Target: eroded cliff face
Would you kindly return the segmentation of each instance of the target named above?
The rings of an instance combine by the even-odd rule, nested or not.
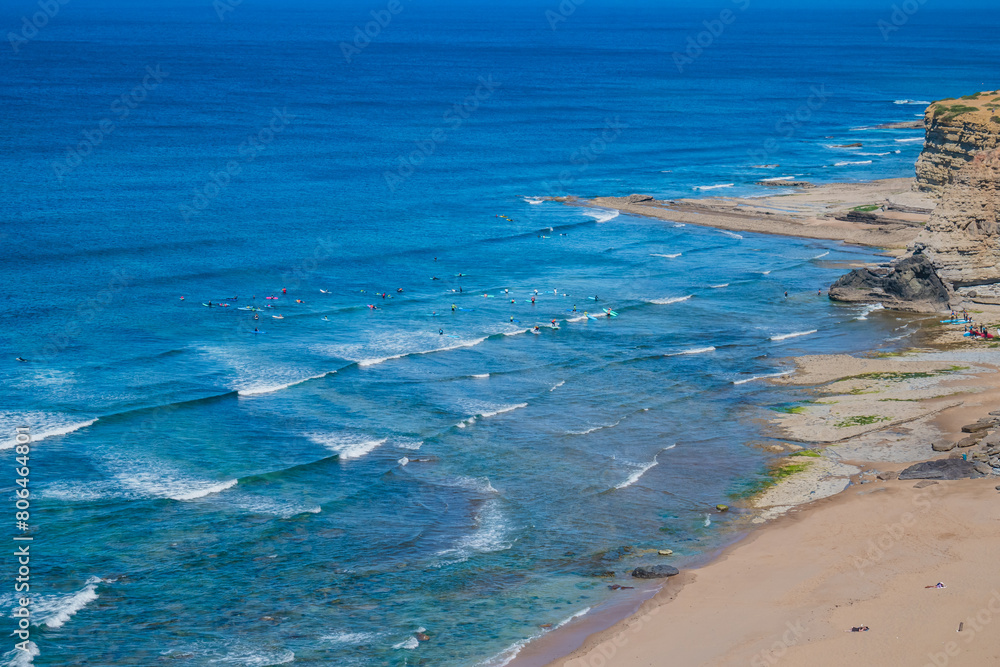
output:
[[[933,264],[939,276],[953,287],[990,284],[1000,282],[1000,161],[1000,149],[977,153],[956,175],[952,184],[944,189],[940,202],[927,225],[914,242],[914,250],[922,252]]]
[[[930,104],[925,113],[925,146],[916,166],[916,188],[941,196],[947,187],[954,183],[958,174],[973,158],[978,152],[1000,148],[1000,91],[978,93],[963,98],[944,100]]]
[[[858,269],[843,277],[832,286],[829,296],[836,300],[865,303],[880,302],[890,308],[928,312],[959,305],[966,299],[988,303],[1000,303],[1000,139],[1000,91],[979,93],[955,100],[944,100],[931,105],[925,114],[926,139],[924,149],[916,165],[917,174],[916,189],[934,194],[940,201],[925,226],[903,257],[875,270]]]

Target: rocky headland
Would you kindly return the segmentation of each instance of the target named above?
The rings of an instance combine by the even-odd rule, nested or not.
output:
[[[909,245],[903,257],[877,269],[857,269],[837,281],[830,290],[831,299],[849,302],[877,303],[900,310],[928,312],[969,307],[972,303],[1000,305],[1000,233],[998,199],[1000,192],[1000,91],[979,93],[956,100],[945,100],[931,104],[925,114],[926,141],[923,151],[917,163],[915,187],[938,201],[926,224]]]

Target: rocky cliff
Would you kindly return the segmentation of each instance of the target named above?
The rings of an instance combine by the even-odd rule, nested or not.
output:
[[[941,100],[930,105],[926,110],[924,124],[926,134],[924,149],[916,165],[917,178],[916,187],[920,190],[933,193],[940,196],[948,186],[955,182],[955,178],[964,166],[979,152],[998,148],[1000,142],[1000,91],[978,93],[957,99]]]
[[[935,267],[938,276],[955,288],[1000,283],[1000,155],[1000,149],[979,153],[955,175],[953,183],[944,189],[939,203],[926,226],[914,241],[913,250],[922,252]]]
[[[925,118],[926,135],[925,147],[917,163],[917,189],[934,194],[940,200],[925,227],[910,246],[905,256],[877,269],[858,269],[843,277],[831,287],[830,296],[836,300],[866,303],[881,301],[885,307],[926,312],[945,309],[966,299],[1000,303],[1000,147],[1000,91],[974,94],[957,100],[943,100],[928,107]]]

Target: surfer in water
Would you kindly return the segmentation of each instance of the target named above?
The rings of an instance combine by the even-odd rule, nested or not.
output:
[[[513,323],[514,321],[514,319],[512,315],[510,317],[510,322]]]
[[[19,356],[15,359],[19,362],[27,362],[27,360]]]
[[[282,294],[287,294],[287,288],[282,288]]]
[[[439,329],[439,335],[443,335],[443,329]]]
[[[452,312],[456,311],[456,305],[454,304],[452,304],[451,307]]]

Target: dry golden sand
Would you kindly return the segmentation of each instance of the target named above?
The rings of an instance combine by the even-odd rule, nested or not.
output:
[[[798,372],[780,382],[808,386],[811,398],[831,405],[806,404],[806,411],[776,418],[778,432],[806,447],[823,451],[822,458],[794,457],[811,465],[755,500],[760,516],[773,519],[766,528],[755,532],[706,566],[677,576],[632,617],[590,637],[574,654],[551,663],[558,667],[749,665],[829,666],[854,665],[1000,665],[1000,570],[994,563],[1000,552],[1000,494],[994,489],[1000,478],[938,482],[918,490],[913,481],[877,480],[873,471],[898,471],[913,462],[938,457],[929,447],[934,438],[960,439],[960,427],[1000,407],[1000,374],[992,363],[960,361],[964,350],[907,358],[804,357],[796,360]],[[855,428],[834,425],[859,414],[878,414],[889,418]],[[850,436],[827,446],[828,434],[839,430]],[[869,632],[849,632],[853,626],[869,626]],[[947,588],[925,588],[941,581]]]

